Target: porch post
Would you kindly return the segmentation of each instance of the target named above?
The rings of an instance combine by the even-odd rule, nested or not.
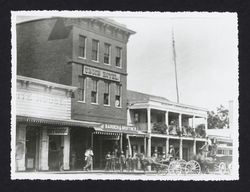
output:
[[[179,128],[181,132],[182,130],[182,114],[179,114]]]
[[[147,149],[148,147],[147,152],[147,156],[150,157],[151,157],[151,136],[149,136],[148,139],[148,145]]]
[[[132,153],[130,140],[129,135],[127,135],[128,143],[128,145],[129,155],[132,156]]]
[[[151,109],[149,108],[147,108],[147,132],[150,133],[151,133]]]
[[[26,125],[24,124],[19,124],[16,129],[16,152],[15,156],[16,160],[16,171],[25,171],[26,167],[25,165],[26,147]]]
[[[166,147],[165,151],[166,157],[169,152],[169,138],[166,138]]]
[[[146,139],[148,138],[144,137],[144,155],[148,154],[147,153],[147,140]]]
[[[196,140],[194,140],[193,145],[193,155],[196,155]]]
[[[70,164],[69,166],[70,162],[70,131],[68,131],[68,135],[64,135],[64,139],[63,143],[64,141],[63,146],[64,146],[63,151],[63,169],[65,170],[69,170],[70,168]]]
[[[205,122],[205,137],[207,137],[207,130],[208,128],[207,117],[204,118]]]
[[[192,118],[192,127],[194,130],[194,125],[195,117],[194,115]]]
[[[40,141],[39,158],[39,169],[42,170],[49,170],[48,161],[49,144],[49,136],[47,134],[47,128],[43,127],[42,126],[41,133]]]
[[[166,111],[165,114],[165,123],[168,127],[169,124],[168,111]]]
[[[123,151],[122,144],[123,146],[123,141],[122,140],[123,134],[121,132],[120,137],[120,151]]]
[[[182,156],[183,152],[182,154],[183,146],[183,141],[184,140],[180,139],[179,150],[179,158],[182,159],[183,158],[183,154]]]

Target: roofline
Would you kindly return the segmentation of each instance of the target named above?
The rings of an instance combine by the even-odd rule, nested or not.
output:
[[[120,25],[108,20],[108,19],[103,18],[99,17],[78,17],[81,18],[93,18],[98,20],[111,26],[122,29],[123,30],[130,33],[131,35],[136,34],[136,32],[127,28],[127,27]],[[53,17],[42,18],[34,19],[26,21],[22,21],[18,23],[15,23],[18,25],[27,23],[32,22],[47,20],[61,18],[78,18],[76,17],[65,17],[55,16],[51,16]]]
[[[205,108],[195,106],[189,105],[184,104],[171,101],[163,97],[159,96],[160,97],[163,99],[166,99],[166,101],[161,103],[172,104],[178,106],[186,107],[198,110],[200,110],[208,112],[209,110]],[[137,101],[129,101],[129,103],[133,103],[137,102],[138,103],[148,103],[150,101],[154,101],[159,102],[158,100],[153,98],[149,98],[148,101],[139,100]],[[127,90],[130,91],[131,91],[147,95],[149,96],[158,97],[158,96],[153,95],[144,93],[142,92],[135,91],[131,90]]]
[[[17,76],[17,80],[25,81],[29,81],[34,83],[46,85],[59,88],[69,90],[76,90],[77,88],[77,87],[65,85],[57,83],[52,82],[39,79],[29,77],[17,75],[16,78]]]

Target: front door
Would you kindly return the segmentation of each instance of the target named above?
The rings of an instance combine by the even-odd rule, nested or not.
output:
[[[49,170],[54,171],[58,171],[60,168],[61,161],[60,152],[62,144],[61,139],[62,136],[52,135],[50,135],[49,138],[49,158],[48,156],[49,162],[48,161],[49,166]]]

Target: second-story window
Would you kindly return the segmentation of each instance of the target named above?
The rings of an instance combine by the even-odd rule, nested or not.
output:
[[[115,66],[117,67],[121,67],[121,61],[122,57],[121,59],[122,53],[122,48],[118,47],[116,47],[116,51],[115,62]]]
[[[121,85],[120,84],[116,84],[115,93],[115,106],[117,107],[121,107]]]
[[[79,80],[78,96],[78,101],[80,101],[84,102],[85,100],[85,78],[83,76],[79,76],[78,80]]]
[[[99,41],[98,40],[94,40],[93,38],[92,43],[92,60],[94,61],[98,61],[98,57],[99,45]]]
[[[106,64],[110,64],[110,46],[111,48],[110,44],[105,43],[104,46],[104,63]]]
[[[110,101],[110,83],[108,82],[104,82],[104,105],[109,105]]]
[[[97,104],[98,102],[97,98],[98,92],[98,81],[95,79],[91,79],[91,103]]]
[[[81,35],[79,37],[79,57],[85,58],[86,56],[86,37]]]

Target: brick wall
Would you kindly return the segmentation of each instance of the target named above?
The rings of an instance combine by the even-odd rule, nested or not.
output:
[[[53,31],[55,37],[60,30],[61,29],[54,29],[55,25],[58,20],[56,19],[48,19],[44,20],[40,20],[35,22],[28,22],[20,24],[17,24],[17,74],[25,76],[49,81],[63,84],[70,85],[71,83],[71,65],[66,62],[72,58],[72,32],[69,33],[67,37],[59,39],[49,40],[50,36]]]

